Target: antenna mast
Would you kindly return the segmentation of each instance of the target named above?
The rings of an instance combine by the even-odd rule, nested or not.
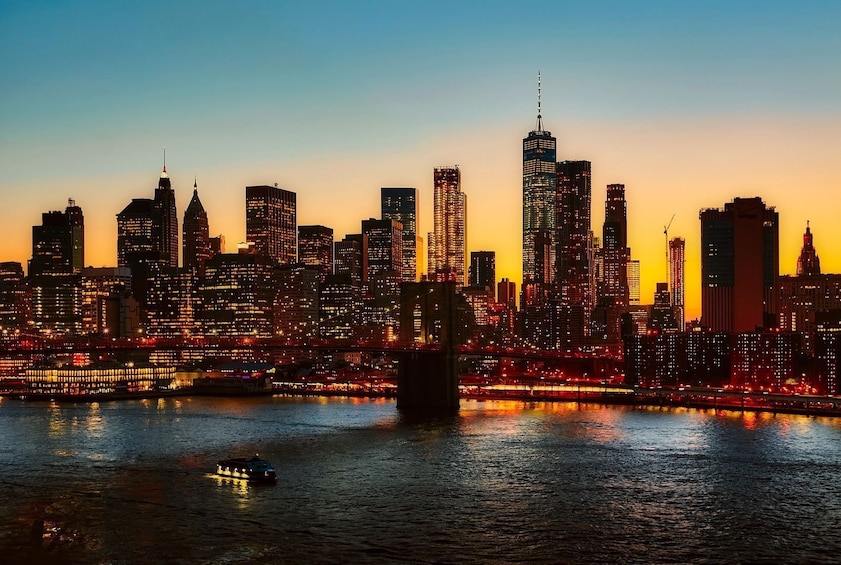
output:
[[[537,103],[538,110],[536,131],[543,131],[542,117],[541,104],[541,73],[542,72],[538,71],[537,90]]]

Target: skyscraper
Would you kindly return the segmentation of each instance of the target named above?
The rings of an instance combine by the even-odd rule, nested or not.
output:
[[[0,341],[9,336],[14,336],[16,330],[25,330],[30,314],[31,297],[22,264],[18,262],[0,262]]]
[[[273,186],[246,186],[246,240],[254,244],[256,253],[270,257],[280,264],[295,263],[297,251],[296,240],[296,193]]]
[[[307,266],[317,268],[320,274],[319,280],[323,282],[326,276],[333,274],[334,250],[333,229],[320,225],[298,226],[298,254],[299,262]]]
[[[367,236],[364,234],[348,234],[340,241],[335,243],[334,250],[334,274],[341,275],[349,277],[350,283],[359,290],[367,280],[368,250]]]
[[[417,190],[413,188],[390,188],[382,187],[381,192],[381,218],[385,220],[394,220],[402,223],[403,251],[402,281],[407,282],[413,282],[417,280],[418,272],[418,236],[417,229],[418,213]]]
[[[714,331],[742,333],[755,331],[759,326],[768,328],[776,326],[777,304],[777,283],[779,268],[779,252],[778,213],[772,208],[768,208],[759,197],[747,198],[735,198],[733,202],[725,204],[724,209],[708,209],[700,211],[701,229],[702,311],[701,324]]]
[[[82,333],[82,297],[81,270],[84,264],[84,220],[81,208],[70,199],[65,212],[55,211],[42,213],[42,226],[32,226],[32,255],[28,269],[32,294],[32,316],[35,328],[42,333],[65,335]]]
[[[197,181],[194,181],[194,190],[192,198],[184,214],[183,231],[183,266],[188,269],[196,269],[202,273],[206,261],[210,259],[213,254],[210,243],[208,217],[199,198],[197,190]]]
[[[685,330],[685,242],[683,238],[676,237],[669,240],[669,280],[670,298],[678,328],[681,332]]]
[[[590,267],[589,254],[591,227],[591,163],[587,161],[563,161],[556,164],[557,184],[557,290],[556,295],[562,305],[583,305],[586,320],[591,310],[593,298],[590,293]]]
[[[538,74],[538,110],[536,126],[523,140],[523,282],[524,288],[530,283],[546,285],[552,282],[555,265],[556,209],[556,138],[548,131],[544,130],[541,113],[540,82],[540,74]],[[540,251],[548,251],[548,258]]]
[[[171,185],[171,181],[167,173],[165,164],[154,194],[155,223],[154,230],[154,238],[156,250],[164,254],[165,266],[178,267],[179,262],[178,225],[174,190]]]
[[[628,264],[630,260],[630,250],[627,245],[627,213],[625,195],[625,186],[621,184],[612,184],[607,186],[607,195],[605,205],[605,216],[601,251],[603,265],[602,282],[597,305],[601,311],[598,315],[600,328],[598,332],[601,338],[610,341],[617,341],[621,335],[620,320],[630,303],[630,290],[628,282]]]
[[[464,285],[466,280],[466,196],[461,190],[461,176],[459,167],[435,167],[434,172],[434,191],[433,196],[434,218],[434,229],[432,241],[430,241],[430,255],[435,261],[430,267],[429,277],[438,280],[451,280],[456,282],[458,287]]]
[[[367,277],[369,281],[374,277],[388,273],[398,275],[398,281],[402,271],[403,264],[402,257],[402,228],[400,222],[385,219],[381,220],[372,218],[362,221],[362,232],[367,242],[367,264],[368,268]]]

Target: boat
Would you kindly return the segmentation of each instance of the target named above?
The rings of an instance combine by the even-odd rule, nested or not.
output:
[[[276,480],[276,472],[273,466],[269,461],[262,459],[257,455],[249,458],[234,458],[222,460],[217,463],[216,474],[223,477],[259,482],[272,482]]]

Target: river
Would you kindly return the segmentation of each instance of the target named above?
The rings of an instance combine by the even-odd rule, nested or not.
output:
[[[841,419],[682,409],[640,409],[578,404],[464,401],[457,417],[407,420],[390,400],[275,397],[251,398],[176,398],[69,404],[0,400],[0,562],[103,563],[445,563],[788,562],[837,563],[841,555]],[[212,476],[217,459],[255,454],[274,462],[279,478],[276,485],[249,485]],[[38,546],[31,541],[32,524],[38,519],[59,530]]]

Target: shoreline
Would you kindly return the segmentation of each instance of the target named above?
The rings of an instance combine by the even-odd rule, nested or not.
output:
[[[722,402],[718,399],[708,400],[676,399],[661,395],[629,394],[583,392],[563,394],[490,394],[460,393],[460,400],[489,401],[552,402],[647,408],[653,407],[725,410],[733,412],[747,412],[841,418],[841,405],[835,404],[831,407],[808,406],[809,402],[797,397],[792,397],[792,405],[765,406],[738,402]],[[26,402],[86,403],[127,400],[192,397],[240,398],[274,396],[307,397],[336,397],[382,399],[396,399],[395,393],[382,393],[370,390],[350,391],[346,390],[320,391],[293,389],[276,389],[249,393],[229,394],[195,391],[188,388],[170,391],[149,391],[134,393],[109,393],[93,395],[41,395],[29,393],[0,393],[0,399],[4,398]]]

